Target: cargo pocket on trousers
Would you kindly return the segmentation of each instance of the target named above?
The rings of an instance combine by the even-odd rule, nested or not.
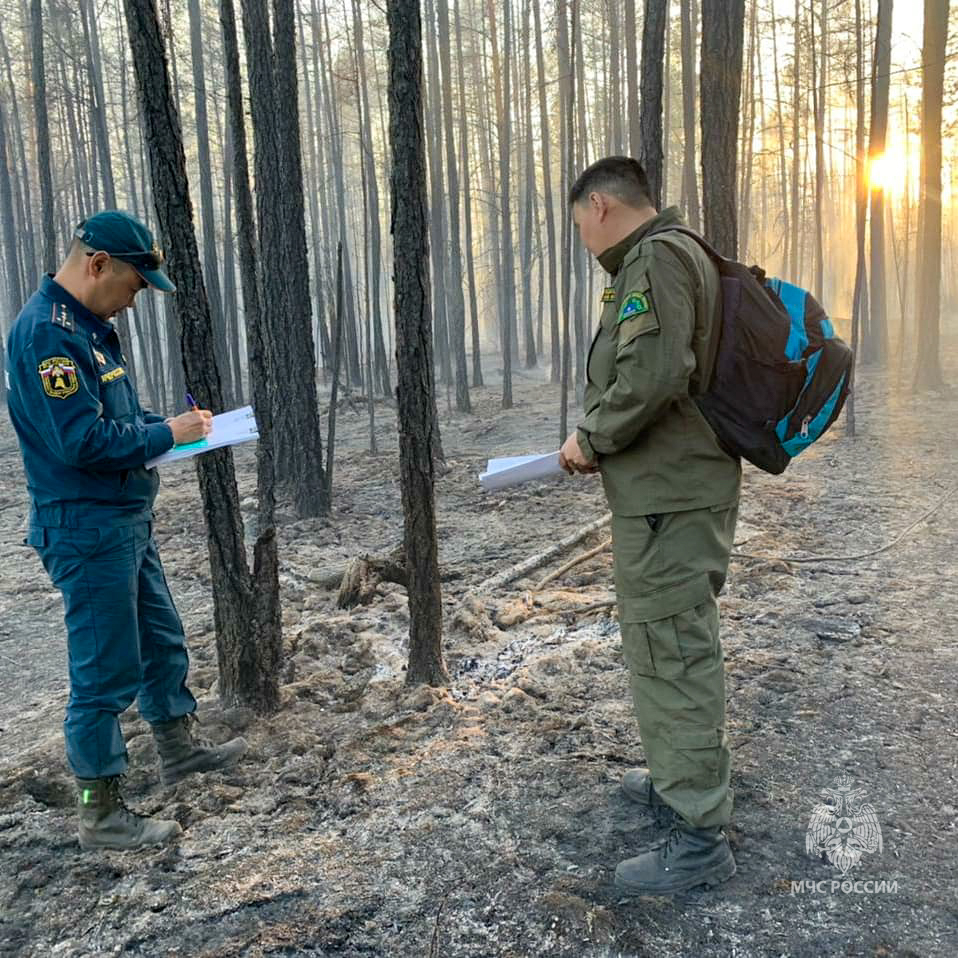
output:
[[[622,621],[620,627],[624,658],[629,669],[632,674],[643,676],[655,676],[655,670],[649,647],[648,637],[645,623]]]
[[[675,784],[699,789],[717,787],[720,783],[720,762],[721,734],[719,730],[674,730],[669,731],[669,740],[671,744],[674,764],[673,775]]]
[[[686,670],[690,672],[710,668],[721,655],[718,636],[719,630],[718,608],[714,600],[709,600],[681,613],[674,617],[679,651]]]
[[[672,617],[649,621],[634,621],[638,617],[629,613],[627,598],[622,604],[621,613],[623,619],[620,623],[624,654],[630,669],[637,674],[662,678],[678,678],[684,671],[684,665],[679,646],[676,628]]]

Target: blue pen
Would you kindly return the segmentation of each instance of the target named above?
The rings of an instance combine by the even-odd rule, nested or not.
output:
[[[198,405],[195,400],[188,391],[186,394],[186,400],[188,404],[193,411],[197,411],[199,409]]]

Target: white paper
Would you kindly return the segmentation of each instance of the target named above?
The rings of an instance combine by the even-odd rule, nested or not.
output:
[[[219,448],[242,443],[260,438],[252,407],[246,406],[214,416],[212,420],[212,431],[203,442],[175,446],[165,453],[146,462],[146,467],[151,468],[158,465],[188,458]]]
[[[501,458],[488,460],[486,471],[479,476],[481,486],[488,491],[505,488],[532,480],[545,479],[564,474],[559,464],[558,451],[553,453]]]

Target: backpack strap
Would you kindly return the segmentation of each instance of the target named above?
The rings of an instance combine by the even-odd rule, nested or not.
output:
[[[705,368],[697,370],[693,377],[698,381],[690,383],[692,397],[703,395],[710,387],[721,336],[724,293],[721,282],[718,297],[718,314],[714,320],[710,334]],[[647,233],[639,243],[643,243],[650,238],[660,235],[665,240],[665,234],[674,233],[684,234],[695,240],[716,267],[728,261],[698,233],[690,228],[682,226],[665,226]],[[682,263],[697,289],[699,282],[691,254],[679,244],[666,243]]]
[[[714,261],[718,264],[727,261],[727,258],[718,252],[702,235],[687,226],[663,226],[648,233],[641,239],[643,241],[653,236],[669,232],[677,232],[688,236],[695,240],[710,257]]]

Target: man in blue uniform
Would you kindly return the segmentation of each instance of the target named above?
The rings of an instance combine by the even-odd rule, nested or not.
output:
[[[67,257],[55,276],[47,276],[19,314],[8,338],[9,411],[21,446],[31,502],[26,542],[36,548],[50,577],[64,597],[71,690],[64,724],[67,758],[78,782],[79,836],[82,848],[134,848],[168,841],[181,831],[179,823],[142,817],[127,809],[119,793],[119,780],[128,763],[118,716],[138,697],[140,714],[152,725],[161,764],[161,781],[170,785],[190,773],[232,766],[247,749],[241,738],[215,748],[193,738],[189,722],[197,704],[186,684],[188,657],[182,625],[171,598],[152,534],[152,508],[159,482],[157,472],[144,464],[178,444],[198,441],[211,431],[211,412],[195,409],[170,419],[143,410],[128,375],[113,319],[147,286],[170,293],[175,288],[162,268],[163,258],[146,226],[128,213],[107,210],[90,217],[77,228]]]

